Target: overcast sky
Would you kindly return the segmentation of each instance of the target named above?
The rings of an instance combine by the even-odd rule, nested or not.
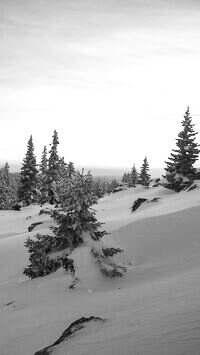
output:
[[[189,103],[196,130],[200,132],[200,0],[0,0],[0,159],[21,161],[26,153],[27,141],[32,133],[38,162],[44,145],[49,149],[54,129],[58,131],[60,140],[59,153],[65,156],[66,162],[72,161],[77,165],[116,166],[141,166],[143,158],[147,155],[151,167],[162,167],[175,144],[175,139],[181,128],[181,120]]]

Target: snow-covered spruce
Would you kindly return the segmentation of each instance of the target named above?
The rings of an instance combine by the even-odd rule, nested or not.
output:
[[[17,182],[15,178],[11,176],[10,172],[9,171],[9,166],[7,162],[6,162],[3,168],[0,169],[0,210],[10,209],[14,208],[13,207],[17,202]]]
[[[39,203],[43,204],[44,203],[48,201],[48,187],[47,180],[48,166],[47,149],[45,145],[44,147],[41,159],[39,166],[39,186],[40,194]]]
[[[140,184],[145,186],[149,186],[150,180],[150,174],[148,173],[149,169],[149,164],[147,160],[147,157],[145,157],[143,161],[143,162],[140,173],[139,178],[139,182]]]
[[[57,204],[59,201],[57,191],[57,182],[59,178],[59,161],[60,159],[58,153],[58,148],[57,148],[59,143],[58,134],[56,130],[55,130],[52,138],[53,138],[50,151],[49,152],[48,168],[47,173],[47,184],[48,196],[48,200],[50,204]]]
[[[24,274],[33,279],[34,278],[44,276],[56,271],[62,266],[66,271],[74,272],[73,261],[68,258],[66,254],[62,255],[58,255],[58,251],[63,250],[65,244],[61,238],[57,238],[53,236],[49,235],[45,235],[37,234],[34,240],[30,238],[26,239],[25,245],[30,253],[29,258],[30,264],[24,270]],[[57,252],[56,257],[52,255]]]
[[[91,247],[91,251],[95,258],[103,274],[110,277],[122,276],[126,269],[125,267],[117,264],[109,258],[116,254],[123,251],[118,248],[107,248],[101,238],[109,233],[101,229],[102,223],[98,222],[95,216],[95,210],[90,207],[97,202],[97,197],[93,190],[93,180],[91,174],[84,175],[78,172],[71,181],[70,187],[66,192],[66,196],[63,202],[62,210],[54,210],[51,215],[54,221],[55,225],[52,229],[53,235],[43,235],[37,234],[34,240],[28,238],[25,244],[30,254],[29,260],[30,264],[23,272],[31,278],[46,275],[57,270],[58,268],[63,267],[74,275],[74,268],[73,261],[69,257],[73,250],[82,244],[86,244]]]
[[[166,173],[164,177],[165,179],[163,186],[178,192],[190,186],[195,178],[195,174],[196,170],[193,165],[198,159],[199,150],[198,147],[199,146],[195,141],[197,133],[198,132],[194,132],[192,121],[189,110],[189,106],[188,106],[183,119],[181,123],[183,127],[182,131],[178,134],[178,138],[176,140],[177,149],[173,149],[171,154],[166,163],[165,169]]]
[[[128,182],[129,186],[130,187],[134,187],[138,182],[139,178],[137,170],[135,166],[135,164],[134,164],[131,170],[130,174],[130,178]]]
[[[31,135],[27,145],[27,152],[23,161],[20,174],[19,195],[19,201],[22,201],[25,205],[29,205],[32,203],[36,202],[38,199],[39,194],[38,187],[38,179],[37,172],[38,174],[36,159],[34,152],[34,146],[33,142],[32,135]]]

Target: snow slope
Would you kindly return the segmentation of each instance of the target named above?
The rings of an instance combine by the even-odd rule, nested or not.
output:
[[[187,192],[174,193],[161,187],[149,188],[138,187],[116,193],[101,199],[96,207],[98,219],[105,222],[105,229],[111,232],[106,241],[125,250],[118,258],[128,266],[128,271],[122,279],[108,280],[103,277],[94,263],[87,246],[77,249],[73,254],[79,282],[74,290],[69,290],[71,278],[62,270],[43,278],[29,280],[21,273],[28,260],[28,256],[23,245],[25,239],[29,236],[36,234],[37,230],[46,232],[49,224],[47,215],[38,215],[40,208],[36,206],[25,208],[22,212],[8,211],[0,211],[0,355],[32,355],[37,351],[53,343],[70,324],[79,317],[96,316],[108,319],[105,323],[94,331],[85,329],[65,343],[61,344],[54,354],[83,355],[133,355],[189,354],[196,355],[200,354],[200,225],[199,221],[200,209],[200,188]],[[139,197],[151,199],[155,197],[161,198],[158,202],[146,203],[133,213],[129,212],[132,204]],[[45,222],[28,234],[27,229],[30,224],[39,221]]]

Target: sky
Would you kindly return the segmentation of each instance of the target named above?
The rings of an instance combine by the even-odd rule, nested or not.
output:
[[[0,161],[21,162],[25,155],[28,139],[32,133],[37,158],[39,163],[44,144],[49,151],[54,129],[58,131],[60,143],[59,154],[65,157],[66,162],[71,161],[80,166],[131,167],[135,163],[138,168],[146,155],[151,167],[163,167],[165,161],[175,146],[175,139],[181,128],[181,120],[189,104],[195,129],[200,132],[200,0],[4,0],[0,1]]]

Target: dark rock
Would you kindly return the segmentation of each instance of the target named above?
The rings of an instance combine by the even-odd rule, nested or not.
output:
[[[187,191],[188,192],[193,190],[199,187],[195,184],[194,184],[188,188]]]
[[[105,320],[99,317],[96,317],[92,316],[87,318],[86,317],[82,317],[72,323],[71,324],[63,333],[59,339],[56,342],[49,346],[41,350],[36,352],[34,355],[50,355],[56,346],[62,342],[65,341],[73,334],[85,327],[87,324],[88,323],[92,321],[97,322],[104,322]]]
[[[159,197],[156,197],[151,200],[146,201],[149,203],[150,202],[158,202],[159,201]]]
[[[41,209],[39,213],[39,215],[46,214],[50,215],[51,214],[51,210],[49,209]]]
[[[29,233],[30,232],[38,225],[42,224],[44,222],[35,222],[37,223],[32,223],[28,228]]]
[[[115,188],[112,192],[113,193],[119,192],[124,190],[124,189],[120,187],[121,188],[117,187],[119,188]]]
[[[141,205],[143,203],[147,201],[147,199],[145,198],[139,198],[135,201],[134,202],[131,208],[131,212],[133,212],[138,209]]]
[[[13,205],[11,209],[13,210],[20,211],[21,211],[21,205],[17,203],[18,204]]]
[[[16,301],[14,300],[10,302],[5,305],[8,306],[14,303]]]

